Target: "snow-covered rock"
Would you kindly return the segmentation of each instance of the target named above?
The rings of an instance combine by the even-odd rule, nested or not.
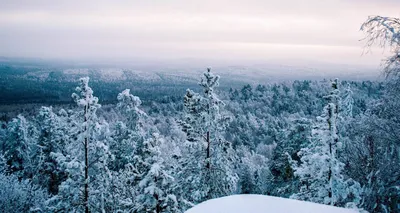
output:
[[[184,213],[356,213],[356,210],[342,208],[319,204],[314,203],[282,198],[262,195],[234,195],[225,197],[209,200],[199,204]]]

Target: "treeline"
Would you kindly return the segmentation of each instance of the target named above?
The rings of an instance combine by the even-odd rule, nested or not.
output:
[[[16,62],[10,63],[0,64],[0,104],[4,105],[37,103],[42,104],[67,104],[72,102],[70,95],[73,91],[76,79],[85,76],[82,74],[64,74],[65,68],[60,65],[58,66],[42,64],[37,65],[29,63],[26,65],[20,65]],[[134,70],[129,70],[123,71],[123,77],[120,79],[107,79],[101,76],[101,70],[93,69],[88,69],[88,75],[91,79],[91,86],[96,92],[97,96],[101,99],[103,104],[116,103],[115,97],[118,95],[118,91],[121,91],[126,88],[130,88],[132,92],[141,97],[145,102],[153,100],[161,96],[171,96],[174,94],[182,96],[187,88],[196,84],[192,79],[186,79],[185,77],[172,79],[163,76],[163,74],[153,74],[160,79],[146,79],[142,76],[139,80]]]

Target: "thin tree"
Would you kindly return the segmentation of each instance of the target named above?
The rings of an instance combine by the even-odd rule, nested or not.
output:
[[[350,179],[346,180],[342,173],[344,163],[340,162],[337,155],[341,148],[341,143],[339,137],[337,125],[339,108],[339,99],[338,80],[336,79],[331,83],[332,87],[330,94],[324,97],[328,100],[328,104],[324,108],[322,115],[317,118],[317,121],[312,131],[312,137],[311,142],[305,147],[301,149],[299,153],[301,163],[298,166],[296,161],[291,160],[294,170],[294,174],[299,177],[302,185],[299,192],[290,196],[295,199],[310,201],[331,205],[343,205],[348,201],[358,204],[360,200],[359,194],[360,190],[359,184]],[[349,201],[349,197],[354,197]]]
[[[182,190],[185,197],[191,202],[197,203],[209,199],[231,194],[235,189],[237,177],[232,168],[234,164],[235,154],[230,143],[224,139],[223,134],[226,124],[227,117],[221,114],[220,109],[225,105],[214,92],[214,88],[218,86],[219,82],[219,76],[213,74],[209,67],[203,77],[199,85],[203,87],[203,93],[199,94],[188,89],[184,99],[184,119],[181,123],[183,130],[187,136],[187,140],[184,146],[185,153],[180,163],[183,170],[179,173],[186,188]],[[190,191],[195,191],[192,193],[186,194]]]
[[[83,125],[82,123],[83,130],[82,134],[83,134],[84,161],[84,182],[83,201],[85,212],[89,213],[89,180],[90,182],[89,175],[89,154],[90,132],[90,126],[95,116],[96,111],[100,106],[98,103],[98,98],[93,96],[93,91],[88,85],[89,77],[85,77],[80,79],[80,86],[77,87],[76,90],[78,94],[74,93],[72,96],[75,101],[77,105],[83,108]]]

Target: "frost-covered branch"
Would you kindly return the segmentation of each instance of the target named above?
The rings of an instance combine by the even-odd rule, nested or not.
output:
[[[393,54],[384,60],[383,64],[384,68],[384,72],[387,77],[393,75],[397,75],[400,70],[400,19],[398,18],[377,16],[370,16],[361,26],[360,30],[366,32],[366,37],[362,40],[366,40],[366,48],[371,48],[375,43],[382,48],[389,48]]]

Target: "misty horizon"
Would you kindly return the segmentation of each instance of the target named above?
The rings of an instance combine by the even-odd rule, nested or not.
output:
[[[391,0],[379,1],[328,1],[323,3],[313,0],[299,2],[291,0],[277,2],[271,1],[230,2],[226,1],[201,1],[187,2],[178,0],[167,2],[115,1],[88,1],[81,3],[74,1],[61,1],[56,3],[51,1],[41,0],[34,3],[27,1],[18,1],[12,2],[0,1],[0,26],[4,29],[0,34],[0,55],[6,57],[36,58],[78,62],[127,63],[138,62],[159,63],[185,65],[185,60],[195,61],[201,64],[248,65],[270,63],[316,67],[320,64],[330,64],[348,66],[378,70],[381,60],[386,54],[380,49],[372,48],[366,53],[364,48],[363,33],[359,31],[360,25],[370,15],[384,14],[390,16],[400,15],[396,9],[400,6],[400,2]]]

